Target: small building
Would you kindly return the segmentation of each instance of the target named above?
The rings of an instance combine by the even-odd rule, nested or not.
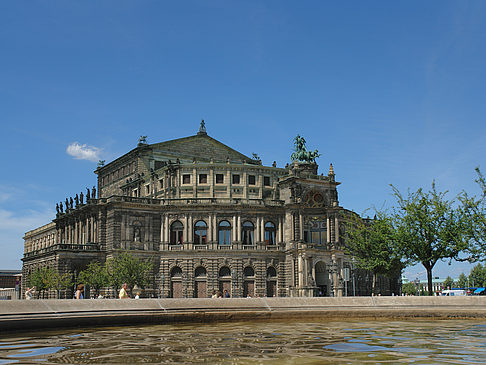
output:
[[[0,270],[0,300],[9,299],[19,299],[20,297],[22,281],[22,272],[19,270]]]

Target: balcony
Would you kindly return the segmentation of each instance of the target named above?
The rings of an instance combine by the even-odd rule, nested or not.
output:
[[[34,251],[28,252],[24,254],[24,258],[34,257],[53,252],[60,251],[66,251],[89,252],[93,252],[100,251],[100,246],[96,243],[79,244],[69,243],[59,243],[54,245],[39,249]]]

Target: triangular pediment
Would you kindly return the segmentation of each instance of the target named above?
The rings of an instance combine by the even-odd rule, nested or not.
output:
[[[204,133],[199,133],[196,135],[149,145],[153,152],[162,155],[173,156],[188,159],[195,159],[199,161],[204,161],[225,162],[229,159],[230,162],[242,163],[244,161],[251,164],[256,163],[253,159],[235,150],[211,137]]]

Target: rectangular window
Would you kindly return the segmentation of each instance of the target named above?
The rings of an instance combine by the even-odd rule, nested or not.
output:
[[[216,174],[216,182],[217,184],[221,184],[224,183],[224,175],[222,174]]]
[[[146,194],[150,194],[150,185],[146,185]]]
[[[233,175],[232,178],[232,183],[235,184],[240,184],[240,175]]]
[[[159,181],[159,185],[160,189],[163,189],[164,187],[164,183],[162,179],[160,180]]]
[[[249,175],[248,178],[248,184],[251,185],[255,185],[256,181],[256,179],[255,175]]]
[[[190,174],[184,174],[183,177],[183,184],[190,184]]]
[[[264,186],[270,186],[270,177],[266,176],[264,178]]]
[[[206,184],[207,182],[207,174],[200,174],[199,177],[199,183],[202,184]]]

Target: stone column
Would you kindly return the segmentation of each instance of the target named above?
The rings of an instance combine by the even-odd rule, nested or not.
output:
[[[291,238],[290,238],[292,241],[295,240],[295,218],[294,213],[292,213],[290,214],[291,220],[290,224],[291,232]]]
[[[89,224],[91,224],[90,241],[94,243],[95,241],[96,243],[95,234],[95,217],[93,216],[92,215],[90,219],[91,223]]]
[[[298,287],[302,287],[304,284],[304,266],[302,254],[299,254],[298,259],[298,281],[297,285]]]
[[[236,239],[237,241],[241,241],[241,231],[242,233],[241,226],[241,216],[242,215],[238,214],[237,221],[237,235]]]
[[[302,241],[303,241],[304,235],[303,231],[304,225],[303,223],[304,221],[302,213],[299,213],[299,240]]]
[[[194,240],[193,234],[194,232],[193,225],[193,219],[192,214],[188,214],[188,231],[187,242],[192,242],[193,244]]]
[[[337,215],[335,218],[335,225],[334,229],[335,237],[335,243],[338,244],[339,242],[339,223]]]
[[[212,215],[210,214],[208,215],[207,224],[207,243],[211,242],[213,241],[212,226],[213,226],[212,221]],[[209,273],[208,274],[209,276]]]
[[[184,228],[183,233],[183,243],[189,242],[188,241],[188,219],[187,214],[186,214],[183,219]]]
[[[327,244],[329,245],[331,241],[330,230],[331,226],[330,228],[330,219],[328,215],[327,220]]]
[[[278,227],[277,242],[279,243],[283,242],[283,232],[282,217],[279,217],[278,223]]]
[[[169,222],[169,218],[167,214],[166,214],[164,218],[164,223],[165,221],[164,228],[164,243],[168,243],[169,241],[169,229],[170,231]]]
[[[236,215],[233,216],[232,229],[232,243],[235,243],[237,240],[237,222]]]
[[[160,226],[160,243],[164,243],[164,228],[165,226],[164,221],[164,217],[165,216],[161,215]]]

